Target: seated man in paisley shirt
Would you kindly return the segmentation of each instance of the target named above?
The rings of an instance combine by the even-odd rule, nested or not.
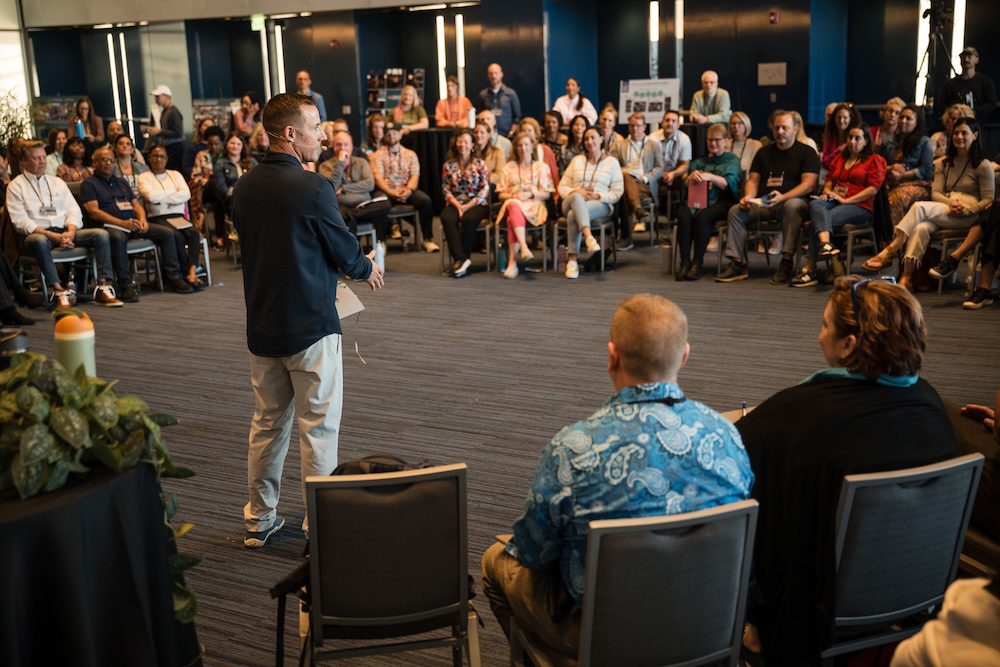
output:
[[[625,299],[613,316],[607,350],[609,374],[617,393],[590,417],[561,430],[543,450],[523,516],[514,523],[512,537],[499,539],[483,556],[483,589],[502,628],[509,637],[510,618],[545,646],[556,664],[577,657],[588,523],[595,520],[642,517],[694,511],[749,498],[754,477],[738,432],[725,418],[701,403],[686,398],[676,380],[689,355],[687,318],[679,307],[665,298],[646,294]]]

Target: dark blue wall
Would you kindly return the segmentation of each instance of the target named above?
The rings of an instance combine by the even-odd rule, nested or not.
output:
[[[619,99],[619,81],[625,79],[647,79],[649,74],[648,49],[648,3],[644,0],[621,0],[613,3],[598,3],[596,16],[599,89],[600,106],[611,100],[617,108]],[[664,70],[661,62],[661,72],[672,76],[672,65]],[[667,3],[661,3],[661,9],[666,9]]]
[[[477,76],[473,71],[467,79],[468,90],[477,92],[487,85],[485,67],[494,62],[501,64],[504,72],[504,83],[518,91],[523,114],[538,117],[547,107],[544,99],[544,70],[543,7],[542,0],[489,0],[480,6],[480,16],[482,23],[482,61],[484,65]],[[475,104],[475,95],[469,95]]]
[[[87,90],[83,53],[80,40],[80,31],[73,29],[31,31],[30,36],[33,48],[33,57],[38,75],[39,88],[41,96],[78,96],[86,94]]]
[[[848,10],[850,18],[847,41],[846,74],[846,99],[858,104],[881,104],[891,97],[898,96],[907,101],[912,101],[915,83],[918,12],[917,4],[909,0],[883,0],[877,3],[870,0],[850,0]]]
[[[565,94],[565,82],[571,76],[577,80],[583,92],[599,111],[607,100],[601,98],[598,83],[598,50],[591,48],[580,48],[581,44],[597,44],[596,0],[545,0],[544,7],[549,25],[547,54],[549,83],[549,98],[545,101],[550,109],[558,97]]]
[[[252,31],[248,20],[236,20],[212,19],[185,22],[192,93],[193,99],[214,98],[237,98],[250,89],[262,96],[264,89],[264,72],[260,48],[259,33]]]
[[[821,123],[825,121],[825,107],[831,101],[840,101],[846,99],[846,74],[844,65],[847,59],[848,6],[840,0],[813,0],[811,6],[810,40],[809,45],[809,84],[808,113],[802,114],[808,122]]]

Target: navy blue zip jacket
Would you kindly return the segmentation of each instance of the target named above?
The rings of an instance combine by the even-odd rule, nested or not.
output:
[[[337,279],[340,271],[355,279],[367,280],[371,271],[371,262],[363,253],[357,239],[343,221],[331,182],[319,174],[306,171],[294,156],[272,152],[237,182],[233,196],[232,218],[240,239],[247,314],[247,338],[249,351],[258,356],[288,356],[302,351],[329,334],[342,332],[336,306]]]

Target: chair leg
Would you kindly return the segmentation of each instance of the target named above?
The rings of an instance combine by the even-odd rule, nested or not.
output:
[[[160,259],[159,248],[155,246],[153,251],[156,273],[156,282],[160,292],[164,292],[164,286],[162,276]],[[148,259],[147,261],[147,277],[148,275]]]
[[[206,276],[207,287],[212,285],[211,265],[208,240],[206,238],[202,237],[201,241],[202,251],[204,259],[204,269]]]
[[[481,667],[481,652],[478,631],[478,616],[475,610],[470,609],[468,616],[467,641],[467,650],[469,667]]]
[[[600,270],[602,274],[605,272],[605,258],[604,251],[606,240],[605,227],[602,225],[600,228],[600,244],[601,248],[600,253]]]

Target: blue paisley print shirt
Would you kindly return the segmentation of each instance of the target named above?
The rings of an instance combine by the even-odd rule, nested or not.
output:
[[[746,452],[736,428],[714,410],[698,402],[686,399],[676,383],[654,383],[623,388],[589,418],[562,429],[543,450],[523,516],[515,522],[506,552],[531,569],[542,569],[559,561],[562,580],[578,606],[582,604],[587,533],[589,521],[683,513],[748,499],[754,479]],[[679,401],[672,405],[662,402],[667,399]]]

